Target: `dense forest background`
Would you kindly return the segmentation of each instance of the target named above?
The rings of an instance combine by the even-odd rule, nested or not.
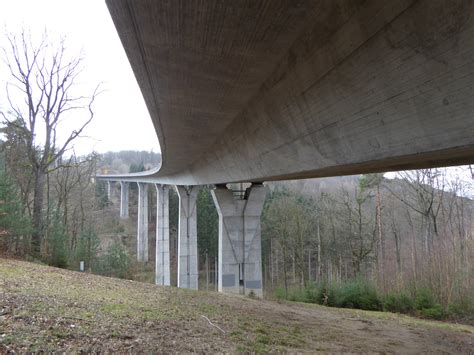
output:
[[[453,172],[449,169],[430,169],[400,172],[390,180],[379,174],[268,183],[268,193],[262,217],[262,263],[266,296],[321,303],[329,305],[374,309],[389,309],[408,313],[416,311],[417,303],[423,303],[425,315],[436,318],[448,316],[472,321],[474,285],[472,260],[474,256],[473,225],[474,208],[472,180],[467,166]],[[94,180],[95,173],[131,172],[145,170],[159,165],[160,155],[152,152],[122,152],[82,157],[73,156],[53,164],[48,174],[40,255],[31,250],[33,189],[26,162],[22,162],[13,138],[6,130],[8,139],[1,144],[0,206],[1,248],[3,254],[45,262],[51,265],[78,270],[80,261],[84,261],[88,271],[110,276],[132,278],[147,282],[154,281],[154,241],[156,210],[156,192],[149,188],[149,236],[150,263],[144,264],[135,262],[136,238],[136,212],[137,190],[132,188],[130,194],[130,219],[119,220],[119,185],[113,187],[111,199],[107,197],[105,183]],[[218,234],[218,216],[208,187],[202,187],[198,197],[198,238],[201,289],[215,290]],[[171,189],[170,209],[172,280],[176,283],[178,204],[177,194]]]

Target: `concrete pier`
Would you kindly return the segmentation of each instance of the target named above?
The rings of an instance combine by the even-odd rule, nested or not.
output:
[[[163,285],[170,286],[170,255],[169,232],[169,186],[160,184],[155,184],[157,195],[157,205],[156,236],[156,248],[155,281],[156,285]]]
[[[114,185],[113,187],[114,182],[112,181],[107,181],[107,197],[109,202],[110,202],[112,197],[113,189]]]
[[[177,279],[178,287],[194,289],[198,289],[198,264],[197,241],[197,216],[196,209],[197,195],[199,190],[199,186],[175,186],[179,197],[179,217],[178,240],[178,275]]]
[[[242,198],[235,198],[233,192],[222,185],[213,190],[212,194],[219,216],[219,258],[218,265],[219,269],[218,286],[218,291],[225,293],[243,294],[247,295],[252,292],[259,297],[263,297],[262,284],[261,239],[261,223],[260,218],[267,191],[263,185],[259,184],[248,188]]]
[[[138,200],[138,212],[137,235],[137,260],[140,262],[148,262],[148,183],[137,183],[139,191]]]
[[[125,219],[129,217],[129,184],[128,182],[120,181],[121,190],[120,209],[120,218]]]

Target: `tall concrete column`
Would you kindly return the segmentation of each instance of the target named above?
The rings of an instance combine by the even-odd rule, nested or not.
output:
[[[121,181],[120,183],[121,189],[120,210],[120,218],[124,219],[129,217],[129,184],[130,183]]]
[[[155,184],[157,195],[157,206],[156,237],[156,249],[155,282],[158,285],[170,285],[170,255],[169,232],[169,186],[160,184]]]
[[[108,201],[110,201],[112,197],[113,187],[114,182],[111,181],[107,181],[107,193]]]
[[[175,186],[179,197],[179,217],[178,240],[178,287],[194,289],[198,289],[198,264],[197,241],[197,216],[196,209],[197,195],[199,190],[199,186]]]
[[[262,282],[261,241],[261,225],[260,218],[267,191],[263,185],[259,184],[248,188],[243,198],[235,198],[232,191],[223,186],[216,187],[212,194],[219,216],[219,262],[218,292],[242,294],[248,295],[252,291],[257,297],[263,297]]]
[[[148,184],[144,183],[137,183],[139,191],[138,198],[138,212],[137,235],[137,260],[140,262],[148,262]]]

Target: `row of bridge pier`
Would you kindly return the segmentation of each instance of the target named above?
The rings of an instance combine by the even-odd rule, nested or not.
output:
[[[219,217],[218,250],[218,291],[223,293],[242,294],[253,294],[259,297],[263,296],[262,281],[261,248],[261,224],[260,220],[267,189],[261,184],[253,184],[242,191],[235,193],[225,185],[217,185],[211,192]],[[155,284],[170,286],[170,263],[169,192],[171,188],[175,189],[179,198],[178,249],[177,286],[181,288],[198,289],[197,207],[197,197],[200,186],[173,186],[155,183],[123,181],[107,181],[109,200],[112,194],[113,184],[117,182],[120,184],[120,217],[124,219],[129,218],[129,186],[134,183],[138,185],[137,257],[138,262],[148,262],[148,215],[148,190],[153,184],[157,195],[156,211]]]

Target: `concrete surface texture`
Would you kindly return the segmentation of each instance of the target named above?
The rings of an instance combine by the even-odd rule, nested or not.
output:
[[[252,291],[255,296],[263,297],[262,282],[261,251],[261,227],[260,218],[266,194],[265,187],[261,185],[255,185],[247,189],[245,198],[235,197],[232,191],[223,186],[211,191],[219,216],[219,259],[218,292],[244,294],[249,295]]]
[[[169,186],[159,184],[155,184],[157,195],[157,209],[156,214],[157,218],[156,223],[156,236],[155,281],[156,285],[163,285],[170,286],[170,253],[169,230]]]
[[[114,186],[115,182],[113,181],[107,181],[107,197],[109,201],[112,199],[113,195]]]
[[[197,213],[196,209],[197,195],[200,188],[196,186],[192,187],[176,186],[176,190],[179,197],[179,212],[178,235],[178,267],[177,286],[183,288],[198,289],[198,260],[197,237]]]
[[[107,0],[108,7],[146,101],[160,142],[163,160],[160,169],[133,177],[153,182],[188,185],[301,178],[472,163],[474,159],[474,2],[466,0],[261,0],[157,1],[153,0]]]
[[[120,184],[121,188],[120,205],[120,218],[125,219],[129,217],[129,183],[127,182],[121,181]]]
[[[138,187],[139,191],[138,196],[138,211],[137,234],[137,261],[142,262],[148,262],[148,184],[144,183],[138,183]]]

